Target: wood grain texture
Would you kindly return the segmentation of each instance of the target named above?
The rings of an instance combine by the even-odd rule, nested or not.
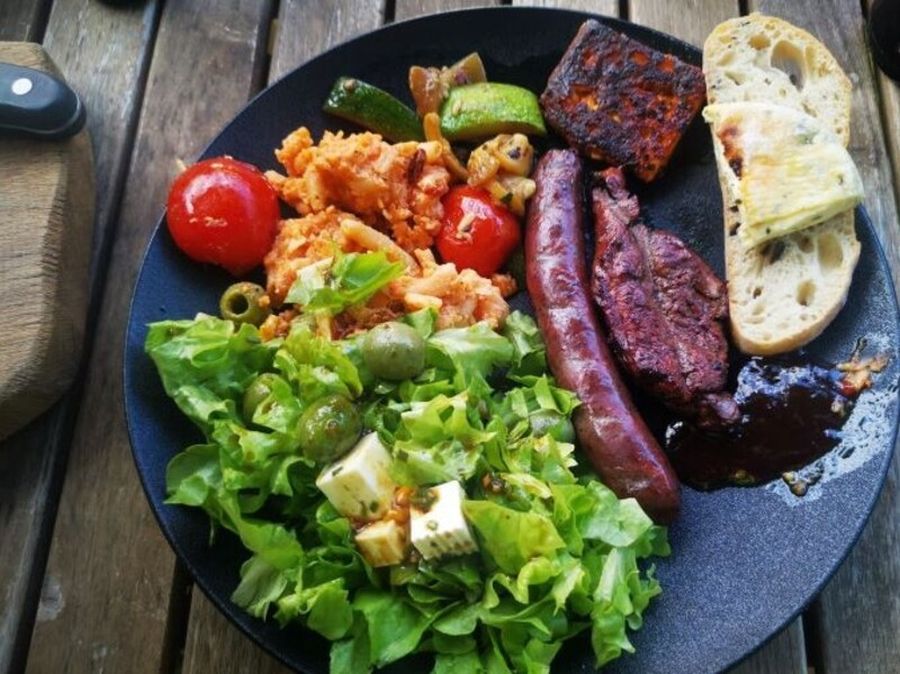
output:
[[[688,0],[676,3],[665,0],[630,0],[629,5],[630,20],[671,34],[697,46],[701,46],[706,37],[717,24],[740,13],[740,8],[737,0]],[[735,674],[806,674],[806,659],[802,625],[799,618],[756,653],[733,670]]]
[[[62,73],[82,95],[88,109],[88,125],[93,139],[96,184],[104,186],[97,197],[95,213],[94,251],[109,231],[108,205],[123,177],[116,172],[130,151],[135,107],[148,48],[155,9],[151,2],[139,7],[115,8],[89,0],[68,0],[57,5],[46,26],[45,45]],[[49,412],[0,445],[0,599],[0,624],[0,671],[20,671],[26,655],[41,591],[41,583],[74,419],[80,399],[77,392],[69,394]],[[97,31],[118,36],[114,46],[86,39]],[[56,605],[52,595],[45,606],[52,615]],[[114,61],[104,61],[101,52],[115,56]],[[97,281],[92,283],[92,297],[96,296]],[[90,21],[98,29],[91,30],[83,21]],[[92,326],[88,326],[88,347]]]
[[[608,16],[619,17],[619,5],[618,0],[512,0],[512,5],[517,6],[535,6],[568,9],[583,11]]]
[[[114,211],[119,206],[129,158],[150,55],[149,49],[158,19],[157,3],[153,1],[138,3],[107,3],[94,0],[65,0],[53,4],[44,38],[43,45],[70,84],[84,100],[87,112],[87,127],[91,135],[97,185],[92,272],[92,280],[97,278],[96,267],[117,223]]]
[[[821,652],[825,674],[862,671],[874,674],[897,673],[900,654],[900,594],[896,590],[900,581],[900,466],[896,454],[883,491],[871,519],[856,546],[814,606],[822,634]],[[896,288],[900,283],[900,233],[890,165],[881,124],[873,68],[865,47],[863,19],[859,0],[750,0],[751,9],[783,17],[816,35],[831,51],[851,78],[853,91],[850,150],[859,168],[866,190],[865,203],[886,253]],[[900,112],[895,108],[887,113],[897,116]]]
[[[28,672],[158,672],[164,649],[174,558],[149,510],[132,463],[122,410],[121,358],[131,290],[143,249],[162,208],[177,157],[191,158],[240,107],[256,87],[272,9],[271,3],[254,0],[166,2],[159,26],[126,187],[92,356],[48,562],[45,587],[57,598],[57,611],[38,616],[27,664]]]
[[[17,41],[38,41],[40,35],[43,30],[51,0],[0,0],[0,40]]]
[[[190,626],[186,643],[182,670],[182,674],[291,674],[292,670],[284,666],[257,646],[227,620],[209,600],[200,591],[195,589],[191,607]]]
[[[357,35],[374,29],[381,25],[384,15],[384,0],[373,0],[362,3],[355,0],[333,0],[325,6],[318,0],[281,0],[276,32],[272,44],[272,55],[268,81],[272,83],[311,58],[328,49]]]
[[[665,0],[630,0],[628,5],[630,21],[662,30],[696,46],[702,46],[706,37],[717,24],[740,14],[738,0],[680,0],[676,2]]]
[[[499,5],[501,0],[396,0],[394,20],[399,21],[425,15],[460,9]]]
[[[900,86],[882,73],[878,71],[878,85],[881,97],[882,120],[887,143],[887,147],[893,170],[894,186],[895,195],[900,199]]]
[[[62,142],[8,137],[0,146],[0,287],[4,288],[6,308],[17,320],[0,325],[0,440],[9,435],[46,410],[70,385],[79,363],[88,298],[88,269],[93,219],[94,191],[90,141],[86,130]],[[0,60],[60,75],[54,64],[39,45],[25,42],[0,42]]]

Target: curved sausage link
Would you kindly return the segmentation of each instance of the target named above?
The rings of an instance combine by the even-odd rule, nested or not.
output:
[[[605,484],[621,497],[634,497],[656,521],[668,522],[676,515],[680,501],[678,481],[663,452],[638,413],[618,373],[592,305],[586,269],[582,223],[583,209],[582,166],[577,154],[570,150],[550,150],[540,161],[534,175],[538,188],[529,205],[525,245],[527,285],[547,347],[550,368],[560,385],[575,392],[582,403],[574,413],[574,423],[581,448]]]

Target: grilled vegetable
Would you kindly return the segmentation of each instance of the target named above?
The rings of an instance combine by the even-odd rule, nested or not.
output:
[[[424,139],[421,123],[415,113],[400,101],[381,89],[355,78],[341,77],[335,83],[323,107],[325,111],[358,124],[379,134],[391,141],[395,142]]]
[[[537,98],[531,91],[514,85],[484,82],[452,88],[440,109],[442,135],[450,140],[472,140],[502,133],[517,133],[545,135],[546,131]]]
[[[436,248],[445,261],[454,263],[460,269],[472,269],[482,276],[489,277],[501,268],[521,240],[520,228],[517,219],[505,208],[496,204],[489,193],[480,188],[468,186],[458,186],[451,189],[442,200],[445,223],[436,240]]]
[[[485,82],[487,79],[484,66],[477,52],[473,52],[451,66],[442,68],[414,66],[409,69],[409,84],[411,93],[416,103],[416,109],[419,116],[438,111],[444,99],[452,87],[479,82]]]

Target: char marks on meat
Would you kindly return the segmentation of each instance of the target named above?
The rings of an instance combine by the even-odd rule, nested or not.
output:
[[[604,316],[613,348],[623,366],[642,388],[661,399],[668,407],[708,428],[721,427],[735,422],[741,417],[736,403],[724,389],[727,377],[727,344],[721,324],[727,317],[726,286],[703,261],[672,233],[649,228],[640,222],[638,199],[626,191],[624,174],[620,168],[611,168],[602,172],[592,194],[596,239],[592,286],[594,297]]]
[[[702,70],[671,55],[654,50],[594,20],[584,22],[550,77],[541,98],[541,105],[546,121],[571,145],[587,156],[614,165],[624,166],[642,180],[650,182],[664,169],[680,139],[702,105],[705,97],[705,85]]]

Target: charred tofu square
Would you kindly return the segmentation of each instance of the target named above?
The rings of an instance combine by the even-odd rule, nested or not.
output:
[[[587,156],[614,165],[626,166],[635,176],[646,182],[653,181],[666,166],[681,137],[701,107],[706,96],[702,70],[671,55],[656,51],[609,28],[594,20],[587,20],[581,27],[548,81],[547,87],[540,99],[545,119],[568,143]]]

